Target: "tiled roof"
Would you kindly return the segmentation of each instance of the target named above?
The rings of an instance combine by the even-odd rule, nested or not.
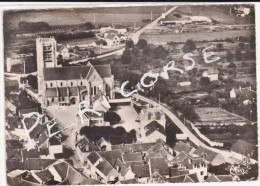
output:
[[[186,175],[189,174],[189,170],[188,170],[181,168],[170,168],[169,170],[170,174],[170,178],[171,177],[182,175]]]
[[[151,148],[151,147],[155,145],[155,143],[135,143],[133,144],[127,144],[113,145],[111,146],[112,150],[119,149],[121,149],[123,153],[141,152],[145,151],[145,152]]]
[[[206,71],[208,75],[217,74],[220,72],[216,69],[209,69]]]
[[[171,162],[175,164],[179,164],[178,163],[183,161],[187,156],[188,155],[183,152],[182,152],[180,153],[176,156],[173,158]]]
[[[135,165],[131,166],[133,173],[135,173],[138,178],[147,177],[151,176],[150,175],[149,169],[149,165],[147,164],[144,164],[140,165]]]
[[[100,155],[96,152],[94,151],[90,153],[87,158],[88,158],[91,163],[94,164],[95,164],[100,157]]]
[[[67,171],[69,166],[66,162],[62,162],[54,165],[53,166],[58,173],[60,175],[62,179],[65,179],[67,175]]]
[[[30,108],[20,108],[19,112],[20,110],[20,114],[27,114],[31,112],[38,112],[38,111],[37,107],[34,107]]]
[[[144,127],[147,129],[148,129],[145,134],[147,135],[145,136],[148,136],[154,132],[157,131],[164,135],[165,135],[165,131],[163,126],[158,123],[158,122],[154,120],[155,121],[150,122],[149,124]]]
[[[116,35],[115,34],[111,34],[109,33],[106,37],[105,39],[113,40]]]
[[[194,151],[194,155],[195,154],[202,157],[203,155],[204,157],[204,159],[209,162],[213,162],[213,161],[219,154],[215,152],[208,149],[204,148],[200,146]]]
[[[58,90],[59,95],[63,97],[64,97],[68,96],[67,87],[59,87]]]
[[[88,87],[84,86],[80,86],[78,87],[80,92],[86,89]]]
[[[101,162],[95,167],[102,172],[105,176],[111,175],[111,174],[116,177],[117,176],[117,172],[113,166],[107,161],[105,160]]]
[[[194,181],[188,176],[190,175],[182,175],[178,176],[172,177],[165,179],[168,181],[166,182],[173,183],[194,183]]]
[[[45,91],[46,98],[47,97],[57,97],[58,95],[57,89],[55,88],[47,88]]]
[[[138,181],[135,177],[134,179],[124,180],[120,181],[121,184],[137,184],[138,182]]]
[[[124,163],[128,166],[136,166],[134,165],[138,166],[142,165],[146,162],[143,160],[139,161],[135,161],[127,162]]]
[[[193,147],[181,141],[180,141],[175,145],[174,150],[178,152],[184,152],[188,154],[189,152],[190,154],[190,152],[193,148]]]
[[[103,78],[107,78],[111,77],[111,68],[110,64],[106,64],[102,65],[95,65],[93,66],[96,70],[102,79]]]
[[[124,154],[122,155],[124,160],[124,162],[140,161],[142,160],[142,154],[139,152],[135,153]]]
[[[53,176],[49,170],[45,170],[41,171],[34,173],[44,182],[51,180],[53,177]]]
[[[222,180],[218,179],[219,178],[215,175],[213,174],[211,175],[204,181],[209,182],[219,182]]]
[[[84,138],[80,139],[76,144],[76,146],[78,146],[82,152],[86,152],[97,151],[101,150],[98,146],[94,145],[94,143],[86,137],[84,135]]]
[[[115,164],[114,167],[118,167],[119,168],[118,172],[122,175],[120,176],[125,176],[130,169],[119,159],[117,159]]]
[[[106,159],[113,167],[117,159],[121,159],[119,160],[123,161],[122,158],[122,151],[119,149],[115,150],[107,151],[102,151],[96,152],[105,159]]]
[[[45,81],[48,80],[68,80],[77,79],[81,79],[81,75],[84,78],[86,78],[87,75],[91,67],[92,66],[70,66],[72,67],[68,67],[52,68],[45,68],[44,71],[44,77]]]
[[[247,155],[249,154],[252,155],[253,149],[254,149],[252,144],[249,143],[241,140],[239,140],[232,146],[231,151],[233,151],[240,154]]]
[[[29,151],[25,150],[22,150],[23,158],[24,160],[28,158],[40,158],[40,151],[39,151],[36,149],[30,149]]]
[[[52,159],[48,159],[34,158],[30,158],[26,160],[25,161],[25,170],[42,170],[49,166],[50,165],[57,161],[58,160]]]
[[[157,172],[161,175],[169,175],[169,170],[168,165],[164,158],[150,158],[150,162],[151,170],[152,173],[156,171],[159,171]]]
[[[217,178],[223,182],[228,182],[233,181],[233,177],[230,175],[217,175]]]
[[[49,137],[49,141],[50,145],[61,145],[61,141],[56,137],[54,136],[50,138]]]

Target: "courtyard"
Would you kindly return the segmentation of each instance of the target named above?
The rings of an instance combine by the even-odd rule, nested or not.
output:
[[[123,107],[122,105],[117,107],[119,109],[115,112],[121,117],[121,120],[119,124],[113,125],[114,128],[119,127],[119,126],[125,128],[126,131],[128,132],[134,129],[138,132],[140,127],[140,123],[135,120],[138,120],[139,116],[132,106],[128,105],[124,105]]]

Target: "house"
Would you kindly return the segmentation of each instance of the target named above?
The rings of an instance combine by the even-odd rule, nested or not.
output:
[[[218,80],[219,75],[219,71],[215,69],[210,69],[208,70],[203,72],[202,77],[207,77],[211,80],[209,81],[214,81]]]
[[[251,87],[249,87],[241,88],[241,86],[237,89],[233,87],[230,92],[230,97],[231,99],[235,99],[241,97],[239,98],[243,98],[243,100],[246,100],[255,101],[256,97],[256,91],[252,90]]]
[[[254,156],[255,147],[251,144],[247,142],[240,140],[238,140],[231,148],[230,150],[232,154],[232,157],[237,159],[241,161],[243,163],[250,163],[249,157],[250,158],[252,158],[253,154]]]
[[[234,181],[233,177],[230,175],[215,175],[213,174],[211,175],[204,181],[209,182],[227,182]]]
[[[173,156],[173,149],[162,140],[160,139],[158,140],[157,140],[154,146],[153,145],[150,149],[149,148],[145,154],[145,158],[147,159],[152,158],[163,158],[167,161],[171,161],[174,157]]]
[[[159,139],[164,140],[162,141],[166,142],[166,139],[165,128],[156,121],[152,121],[152,122],[145,126],[143,131],[143,133],[141,133],[142,137],[142,140],[145,142],[155,142]]]
[[[115,179],[119,177],[119,174],[117,170],[104,158],[98,153],[94,151],[87,156],[87,164],[92,174],[92,177],[96,179],[100,178],[100,180],[104,183],[115,181]]]
[[[207,165],[203,158],[199,157],[193,157],[183,152],[181,152],[175,157],[174,158],[171,162],[173,166],[177,165],[180,172],[184,173],[184,171],[188,171],[189,174],[196,174],[199,181],[200,182],[204,181],[204,178],[207,174]]]
[[[152,175],[155,171],[159,173],[162,176],[167,178],[168,176],[169,178],[169,169],[168,164],[165,160],[164,158],[150,158],[148,162],[149,166],[150,164],[149,172],[150,170],[150,175]]]
[[[16,65],[21,65],[25,62],[24,61],[21,56],[20,56],[17,54],[13,52],[7,52],[6,61],[7,72],[11,72],[13,66]]]
[[[118,33],[122,34],[126,34],[128,30],[127,29],[125,26],[119,25],[115,25],[114,27],[114,31],[115,29]]]
[[[195,150],[195,148],[186,143],[185,143],[181,141],[180,141],[175,145],[174,150],[175,151],[177,155],[182,152],[186,153],[187,154],[192,155]]]
[[[155,142],[159,139],[164,140],[162,141],[166,142],[165,129],[165,122],[166,122],[165,118],[165,114],[164,114],[157,108],[149,108],[141,110],[140,114],[140,118],[141,128],[140,126],[141,134],[141,139],[139,139],[143,142],[150,143]]]
[[[113,150],[112,149],[111,146],[112,146],[110,142],[106,140],[102,137],[97,141],[96,145],[97,144],[102,150],[109,151]]]
[[[202,147],[203,146],[200,146],[194,151],[193,156],[199,157],[203,157],[206,163],[208,163],[214,166],[215,166],[225,163],[225,161],[224,157],[220,154],[216,152],[210,150]]]
[[[114,46],[120,45],[120,38],[115,34],[106,34],[108,35],[104,38],[107,43],[107,46],[111,47]]]
[[[182,86],[180,87],[186,86],[190,86],[191,84],[191,82],[189,81],[184,81],[186,82],[181,82],[177,83],[177,86]]]
[[[127,166],[118,158],[115,163],[114,165],[119,174],[119,178],[120,182],[122,180],[130,180],[135,178],[135,175],[132,170],[130,166]]]
[[[70,58],[70,54],[69,49],[66,45],[59,44],[61,45],[57,45],[57,56],[61,55],[63,59],[69,59]]]
[[[196,174],[191,174],[189,175],[180,175],[168,178],[166,180],[167,183],[197,183],[199,182],[196,177]]]
[[[99,147],[95,145],[94,144],[91,140],[84,136],[84,137],[80,139],[77,141],[75,147],[76,145],[76,153],[78,157],[81,162],[82,163],[84,164],[87,160],[88,155],[93,151],[99,151],[101,150],[100,147]]]
[[[91,185],[100,184],[102,183],[98,181],[91,178],[86,177],[77,171],[71,164],[64,160],[55,160],[52,164],[39,170],[12,172],[9,174],[7,174],[7,180],[8,184],[13,185],[43,185],[41,184],[48,185]]]
[[[49,137],[48,146],[49,154],[52,155],[56,154],[63,153],[63,145],[61,144],[61,140],[54,136],[50,138]]]
[[[105,33],[111,30],[112,30],[114,29],[110,26],[106,26],[108,27],[101,27],[100,30],[101,33]]]

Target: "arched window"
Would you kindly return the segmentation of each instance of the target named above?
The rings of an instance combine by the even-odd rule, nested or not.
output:
[[[60,85],[63,86],[63,83],[61,81]]]
[[[80,83],[81,87],[83,84],[82,80]]]
[[[73,86],[73,82],[71,82],[71,86]]]
[[[50,83],[50,87],[54,86],[52,85],[54,84]]]

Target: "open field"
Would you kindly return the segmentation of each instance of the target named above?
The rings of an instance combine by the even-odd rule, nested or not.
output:
[[[174,13],[189,15],[200,16],[206,16],[219,22],[223,24],[254,24],[254,22],[255,20],[249,17],[237,17],[233,14],[230,15],[230,7],[234,7],[231,5],[232,6],[224,5],[210,5],[208,8],[204,5],[195,5],[191,6],[183,5],[184,6],[179,6],[177,10]]]
[[[242,36],[246,37],[247,36],[251,36],[249,35],[254,34],[254,31],[252,30],[227,30],[229,31],[215,32],[206,32],[190,33],[174,34],[176,33],[166,34],[142,34],[139,39],[143,39],[147,40],[148,43],[155,44],[165,44],[168,42],[184,42],[189,39],[191,39],[195,41],[209,40],[220,39],[232,38]]]
[[[206,125],[219,124],[223,124],[227,125],[232,124],[236,124],[241,125],[249,123],[249,121],[244,118],[229,112],[223,109],[215,107],[205,107],[203,108],[195,108],[195,112],[197,113],[199,117],[198,121],[195,122],[195,125]]]
[[[144,7],[126,7],[104,8],[85,8],[87,9],[80,8],[58,9],[39,11],[32,11],[34,10],[11,12],[6,12],[4,16],[5,20],[5,28],[9,29],[13,29],[17,27],[17,24],[21,21],[34,22],[43,21],[48,23],[51,25],[72,25],[81,24],[87,22],[94,22],[94,13],[95,15],[95,21],[97,24],[101,23],[106,24],[113,24],[111,23],[122,24],[127,23],[132,25],[133,27],[135,22],[137,26],[143,24],[142,20],[146,19],[150,19],[151,15],[150,15],[152,10],[153,14],[153,19],[157,18],[160,14],[166,10],[168,10],[173,6],[146,6]]]

